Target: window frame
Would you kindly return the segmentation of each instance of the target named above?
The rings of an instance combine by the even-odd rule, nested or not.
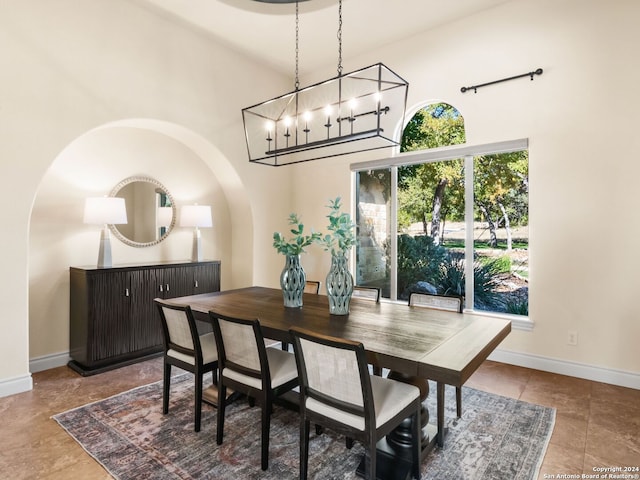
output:
[[[474,173],[474,158],[484,155],[508,153],[516,151],[529,150],[529,143],[528,138],[481,144],[461,144],[424,150],[401,153],[399,152],[389,157],[369,161],[352,163],[350,167],[352,177],[353,199],[353,212],[357,207],[355,202],[357,187],[357,172],[370,170],[390,168],[391,174],[391,245],[392,251],[397,253],[397,174],[399,166],[438,162],[455,159],[463,159],[465,167],[465,221],[466,225],[473,224],[474,214],[473,191]],[[465,289],[467,304],[472,306],[464,309],[475,314],[511,319],[513,328],[523,330],[532,330],[533,322],[529,316],[512,315],[504,313],[479,311],[473,310],[473,287],[472,282],[467,282]],[[397,301],[397,254],[391,257],[391,299],[386,301]],[[473,258],[474,248],[473,228],[467,228],[465,243],[465,258]],[[467,262],[465,274],[468,278],[473,278],[473,262]],[[355,256],[352,256],[352,262],[355,262]]]

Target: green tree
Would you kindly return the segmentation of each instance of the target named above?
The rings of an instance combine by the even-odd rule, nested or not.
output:
[[[441,244],[442,236],[441,229],[448,214],[457,217],[463,214],[464,197],[463,172],[463,160],[452,160],[445,162],[429,163],[405,166],[398,169],[398,196],[401,215],[399,215],[400,228],[417,221],[423,223],[424,235],[430,235],[436,245]],[[464,143],[465,137],[463,118],[455,108],[444,103],[430,105],[418,111],[405,127],[401,144],[401,151],[413,151]]]
[[[496,230],[501,226],[505,228],[507,235],[507,250],[512,250],[512,240],[511,229],[512,219],[517,224],[528,222],[528,153],[524,151],[482,156],[475,159],[474,173],[474,201],[476,206],[488,225],[490,237],[489,244],[492,248],[497,247],[497,235]]]

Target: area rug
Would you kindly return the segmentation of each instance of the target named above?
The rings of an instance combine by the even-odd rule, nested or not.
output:
[[[199,433],[193,432],[193,376],[185,374],[172,379],[169,413],[162,415],[162,382],[153,383],[53,416],[55,420],[94,458],[115,478],[123,480],[163,479],[249,479],[284,480],[297,478],[299,470],[299,418],[297,413],[275,406],[271,422],[269,468],[265,473],[260,468],[260,407],[250,407],[246,401],[239,400],[227,408],[224,443],[218,447],[215,442],[216,409],[203,404],[202,428]],[[555,421],[556,410],[463,387],[463,418],[455,418],[455,394],[453,388],[447,386],[446,421],[448,429],[444,449],[436,448],[422,461],[421,480],[529,480],[537,477]],[[351,450],[346,449],[344,439],[327,429],[318,437],[312,429],[310,446],[309,479],[356,479],[355,471],[364,450],[357,442]],[[435,419],[434,399],[429,399],[429,409]]]

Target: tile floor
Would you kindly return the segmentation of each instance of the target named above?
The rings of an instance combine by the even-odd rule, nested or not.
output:
[[[594,474],[594,467],[640,466],[640,391],[488,361],[468,381],[467,386],[494,393],[556,408],[557,412],[555,428],[538,478],[562,478],[557,475]],[[34,387],[32,391],[0,399],[0,477],[16,479],[44,479],[87,480],[112,478],[85,451],[50,418],[54,414],[101,399],[137,386],[160,380],[162,375],[162,363],[159,358],[94,376],[83,378],[65,366],[33,374]]]

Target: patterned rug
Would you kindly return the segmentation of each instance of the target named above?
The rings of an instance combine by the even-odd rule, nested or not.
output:
[[[274,409],[271,422],[269,469],[264,473],[260,468],[260,407],[249,408],[247,401],[239,400],[227,408],[224,443],[218,447],[215,442],[216,410],[208,405],[203,405],[202,430],[198,433],[193,432],[193,376],[183,373],[172,380],[169,414],[161,414],[162,382],[153,383],[56,415],[52,417],[115,478],[124,480],[145,479],[249,479],[284,480],[297,478],[299,470],[299,422],[297,414],[280,407]],[[448,431],[443,449],[435,449],[422,461],[421,480],[528,480],[536,478],[552,432],[556,410],[463,387],[463,417],[455,418],[455,395],[453,387],[447,387],[446,420]],[[345,448],[344,439],[327,429],[318,437],[312,428],[310,447],[309,479],[356,479],[355,471],[364,449],[356,442],[351,451]],[[428,400],[433,421],[435,417],[435,385],[431,385],[433,393]]]

